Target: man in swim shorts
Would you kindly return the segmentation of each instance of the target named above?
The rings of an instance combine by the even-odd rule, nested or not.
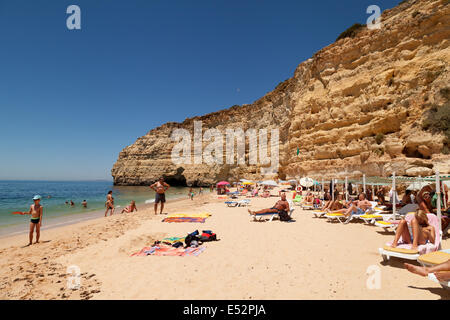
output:
[[[154,190],[156,192],[155,196],[155,200],[154,207],[155,214],[156,216],[157,212],[158,203],[161,202],[160,210],[160,214],[162,214],[164,206],[165,201],[166,203],[165,195],[165,191],[167,191],[168,190],[170,186],[166,183],[165,183],[163,178],[161,177],[158,181],[151,185],[150,188]]]
[[[356,215],[360,215],[364,214],[366,210],[372,207],[371,203],[367,200],[365,195],[364,193],[360,193],[359,198],[359,200],[353,202],[349,209],[345,212],[345,216]]]
[[[249,213],[253,215],[259,214],[270,213],[279,213],[284,212],[288,213],[290,211],[289,204],[286,200],[286,194],[282,192],[281,196],[281,200],[277,201],[273,208],[263,209],[258,211],[254,211],[248,210]]]
[[[34,229],[36,229],[36,242],[34,243],[39,243],[40,233],[40,228],[42,224],[43,208],[42,204],[41,206],[40,204],[41,196],[37,195],[36,194],[33,198],[34,204],[30,206],[29,214],[31,214],[30,226],[29,235],[29,242],[28,246],[32,244]]]

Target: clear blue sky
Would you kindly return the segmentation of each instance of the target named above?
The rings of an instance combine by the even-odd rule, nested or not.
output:
[[[273,89],[280,82],[292,76],[297,65],[325,46],[333,42],[340,33],[356,22],[365,23],[367,19],[366,8],[373,3],[383,10],[394,7],[401,1],[346,0],[298,1],[274,0],[126,0],[38,0],[0,0],[0,179],[43,179],[47,180],[94,179],[111,179],[110,170],[120,151],[153,128],[169,121],[182,121],[186,118],[215,111],[239,104],[251,103]],[[66,26],[66,9],[71,3],[81,7],[81,30],[68,30]]]

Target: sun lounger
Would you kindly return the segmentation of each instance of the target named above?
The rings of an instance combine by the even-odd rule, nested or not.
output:
[[[374,223],[378,220],[383,220],[383,216],[379,214],[373,213],[375,214],[369,214],[365,213],[365,214],[359,216],[358,218],[364,221],[365,223],[370,224],[376,224]]]
[[[428,267],[440,264],[445,262],[449,260],[450,258],[450,249],[446,249],[448,250],[441,250],[428,253],[421,256],[416,260],[421,264],[426,267]]]
[[[314,214],[314,216],[319,218],[324,216],[328,213],[327,211],[317,210],[311,210],[313,211],[309,211],[313,214]]]
[[[256,221],[262,221],[263,218],[266,217],[270,216],[269,221],[270,222],[272,221],[274,217],[278,215],[278,212],[275,213],[271,212],[271,213],[253,214],[253,220]],[[292,216],[292,214],[295,209],[295,208],[292,201],[291,200],[287,200],[289,204],[289,216]]]
[[[228,207],[237,207],[248,206],[250,203],[250,199],[241,199],[243,200],[235,201],[226,201],[225,204],[227,204]]]
[[[428,273],[428,278],[433,281],[438,283],[445,289],[450,290],[450,281],[439,281],[436,277],[434,273],[430,273],[429,275]]]
[[[341,213],[326,213],[325,216],[329,221],[337,220],[342,223],[345,224],[347,224],[353,220],[358,219],[360,215],[354,214],[350,214],[350,215],[346,217],[345,214]]]
[[[435,251],[439,249],[440,245],[440,238],[438,222],[437,216],[433,214],[427,214],[428,220],[430,224],[434,227],[436,231],[435,240],[435,244],[429,243],[424,245],[420,245],[417,250],[411,250],[412,244],[401,244],[402,240],[400,237],[399,243],[395,249],[391,247],[392,242],[386,244],[383,248],[379,248],[379,253],[381,254],[384,261],[388,261],[391,257],[395,257],[403,259],[412,260],[417,260],[420,255]],[[408,214],[405,218],[410,225],[412,219],[414,219],[414,215]]]
[[[306,210],[310,210],[314,209],[314,207],[313,203],[301,203],[301,205],[302,209]]]

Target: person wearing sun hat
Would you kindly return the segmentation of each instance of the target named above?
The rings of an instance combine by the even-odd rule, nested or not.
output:
[[[29,244],[27,245],[32,245],[32,244],[34,229],[36,229],[36,242],[34,243],[39,243],[40,233],[40,228],[42,224],[43,208],[44,207],[40,204],[41,196],[36,194],[33,198],[34,203],[30,207],[29,214],[31,214],[30,226],[29,235]]]

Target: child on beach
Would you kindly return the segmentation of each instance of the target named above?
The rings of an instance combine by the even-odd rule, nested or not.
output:
[[[40,228],[42,224],[43,208],[42,204],[41,206],[40,204],[41,196],[37,195],[36,194],[33,198],[34,204],[30,206],[29,214],[31,214],[30,226],[29,235],[29,242],[28,246],[32,244],[34,229],[36,229],[36,242],[34,243],[39,243],[40,233]]]
[[[192,201],[194,197],[194,193],[192,188],[190,188],[189,192],[189,196]]]
[[[131,201],[130,205],[129,205],[123,209],[121,213],[129,213],[131,212],[138,211],[137,207],[136,206],[134,199],[133,201]]]

